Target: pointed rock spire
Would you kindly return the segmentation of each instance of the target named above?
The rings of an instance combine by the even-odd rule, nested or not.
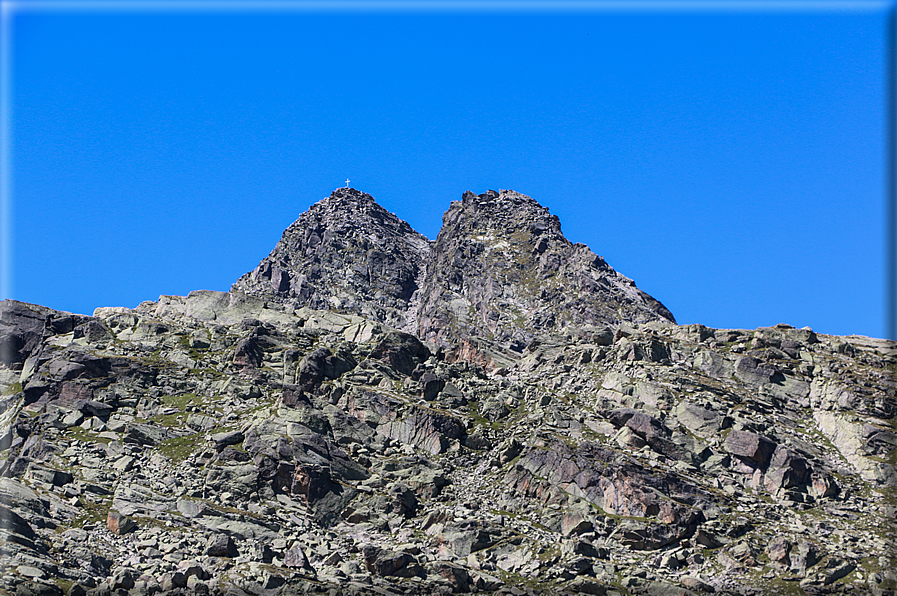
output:
[[[372,196],[352,188],[338,188],[327,198],[315,204],[295,222],[289,226],[271,253],[252,271],[244,275],[233,285],[233,289],[297,306],[358,313],[397,327],[406,327],[409,301],[416,290],[429,252],[429,241],[411,228],[409,224],[381,207]]]

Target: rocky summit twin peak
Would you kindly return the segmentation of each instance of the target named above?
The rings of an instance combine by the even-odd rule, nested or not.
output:
[[[559,219],[529,196],[509,190],[491,191],[478,195],[468,191],[444,213],[442,229],[433,243],[412,229],[409,224],[379,206],[369,194],[343,187],[315,205],[288,228],[270,255],[235,283],[233,289],[292,305],[359,313],[447,347],[463,339],[479,338],[499,350],[519,352],[535,335],[576,325],[618,326],[622,322],[674,321],[673,316],[660,302],[636,288],[632,280],[620,274],[583,244],[573,244],[562,235]]]

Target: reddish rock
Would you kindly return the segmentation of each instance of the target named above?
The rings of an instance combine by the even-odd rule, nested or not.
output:
[[[470,591],[471,578],[469,574],[465,569],[446,562],[438,562],[434,564],[434,570],[442,577],[447,580],[455,589],[455,591],[465,593]]]
[[[263,360],[263,352],[256,343],[254,337],[250,336],[239,341],[235,349],[233,361],[234,364],[246,368],[256,368],[260,366]]]
[[[135,522],[129,518],[114,510],[110,510],[107,516],[107,527],[110,532],[117,535],[124,535],[134,530],[137,526]]]
[[[790,565],[790,560],[789,553],[791,548],[791,544],[785,537],[780,535],[773,538],[766,547],[766,551],[771,561],[780,565],[786,566],[786,567]]]

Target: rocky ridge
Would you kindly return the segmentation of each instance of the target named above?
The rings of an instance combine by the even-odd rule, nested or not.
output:
[[[504,246],[493,215],[476,217],[496,196],[470,194],[447,212],[443,234],[427,246],[373,204],[355,200],[359,217],[383,223],[368,231],[351,223],[308,244],[304,224],[290,227],[316,272],[297,285],[292,251],[268,257],[307,295],[200,291],[125,308],[99,308],[91,318],[13,301],[0,302],[0,520],[0,594],[606,594],[895,594],[896,435],[896,343],[857,336],[833,337],[783,325],[749,331],[674,325],[647,297],[627,294],[637,308],[608,322],[601,302],[572,290],[584,317],[545,323],[550,305],[516,283],[527,271],[548,286],[611,273],[572,262],[584,250],[565,242],[545,211]],[[411,239],[389,263],[381,287],[352,295],[375,243],[397,243],[396,233]],[[495,326],[466,338],[465,324],[441,338],[439,321],[453,300],[465,300]],[[359,314],[296,305],[332,297],[359,305]],[[237,284],[269,284],[278,274],[252,273]],[[521,337],[506,314],[522,310],[527,334]],[[344,255],[314,252],[321,242],[353,249]],[[453,255],[472,233],[484,249]],[[558,254],[557,265],[539,266],[543,254]],[[530,244],[547,236],[543,252],[535,257]],[[393,280],[415,279],[411,294]],[[490,263],[485,246],[506,256]]]
[[[618,273],[583,244],[572,244],[562,234],[559,220],[530,197],[507,190],[476,195],[468,190],[459,201],[453,202],[443,218],[444,224],[433,246],[433,256],[427,264],[418,316],[417,334],[422,338],[444,344],[481,337],[520,353],[536,333],[559,330],[578,325],[617,325],[622,322],[637,323],[659,320],[674,321],[673,315],[659,302],[636,288],[633,281]]]
[[[642,323],[654,320],[674,321],[673,315],[656,300],[636,288],[632,280],[620,274],[582,244],[572,244],[562,235],[559,219],[528,196],[507,189],[477,195],[468,191],[445,212],[441,231],[433,243],[411,229],[410,225],[380,207],[370,195],[346,187],[317,203],[288,228],[270,255],[236,282],[232,289],[295,307],[307,307],[366,316],[445,347],[466,343],[483,345],[484,358],[503,363],[518,356],[535,333],[584,324],[617,326],[621,322]]]

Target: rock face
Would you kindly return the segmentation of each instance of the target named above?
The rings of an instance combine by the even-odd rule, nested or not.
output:
[[[748,331],[674,325],[664,308],[562,237],[556,221],[527,197],[508,192],[466,196],[449,210],[443,231],[432,245],[352,189],[339,192],[300,219],[259,269],[239,281],[251,293],[198,291],[126,308],[99,308],[92,318],[13,301],[0,304],[0,594],[159,594],[566,594],[895,594],[897,347],[894,342],[852,336],[834,337],[781,325]],[[353,221],[333,219],[337,203],[356,212]],[[291,281],[271,286],[275,264]],[[388,258],[372,257],[376,246],[397,248]]]
[[[443,215],[443,227],[434,243],[412,230],[408,224],[379,206],[370,195],[350,188],[338,189],[314,206],[289,227],[270,255],[236,282],[232,289],[289,305],[357,314],[397,327],[445,347],[476,338],[496,350],[520,353],[536,333],[560,330],[571,326],[674,321],[673,315],[659,302],[636,288],[633,281],[618,273],[584,245],[570,243],[561,233],[559,220],[530,197],[508,190],[477,195],[468,191]]]
[[[418,288],[430,250],[430,242],[404,221],[379,206],[370,195],[350,188],[334,190],[330,197],[315,204],[287,229],[269,256],[264,259],[257,268],[241,277],[234,285],[234,289],[249,294],[270,297],[282,303],[318,309],[332,309],[342,312],[356,313],[398,327],[408,327],[410,301]]]
[[[619,274],[600,257],[581,244],[572,244],[562,234],[559,220],[531,198],[513,191],[504,190],[477,195],[468,191],[443,215],[443,226],[433,246],[421,293],[417,332],[423,338],[443,344],[452,344],[463,338],[484,337],[519,353],[537,333],[585,325],[608,325],[616,328],[621,322],[640,323],[661,320],[675,322],[672,314],[659,302],[636,288],[633,281]]]

